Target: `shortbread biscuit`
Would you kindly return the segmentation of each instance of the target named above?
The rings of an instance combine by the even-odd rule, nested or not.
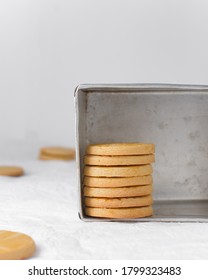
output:
[[[87,155],[85,156],[84,161],[85,165],[105,166],[120,166],[137,165],[141,165],[153,163],[155,161],[155,157],[154,154],[149,154],[151,155],[143,155],[123,156],[105,156]]]
[[[140,176],[149,175],[151,174],[153,170],[151,165],[141,165],[139,166],[128,166],[122,167],[111,167],[85,166],[84,171],[84,175],[88,176],[99,177],[129,177]]]
[[[24,172],[23,168],[15,166],[0,166],[0,176],[9,176],[16,177],[21,176],[25,173]]]
[[[83,192],[84,192],[84,196],[91,197],[113,198],[120,197],[135,197],[144,196],[148,195],[152,193],[153,189],[152,185],[148,185],[144,186],[127,187],[111,188],[99,188],[89,187],[85,186]]]
[[[122,208],[135,207],[148,206],[153,204],[153,200],[151,195],[147,195],[147,196],[136,197],[120,198],[105,198],[85,197],[85,206],[89,207],[100,208]]]
[[[75,150],[70,148],[60,147],[45,147],[40,150],[40,159],[56,159],[71,160],[75,158]]]
[[[0,260],[20,260],[29,258],[34,254],[35,250],[35,244],[33,240],[30,236],[20,233],[8,231],[1,230],[0,233]]]
[[[121,178],[117,177],[119,178],[97,177],[91,177],[85,176],[84,179],[84,185],[86,186],[100,188],[110,188],[125,187],[134,186],[147,185],[152,184],[153,180],[151,175],[147,175],[149,176],[128,177]]]
[[[87,147],[86,154],[97,155],[137,155],[152,154],[155,152],[155,148],[154,144],[146,143],[107,143],[105,144],[92,144]]]
[[[152,206],[144,206],[146,207],[142,207],[124,208],[118,208],[112,209],[102,208],[98,208],[86,207],[85,210],[85,214],[88,216],[96,217],[109,218],[119,218],[123,219],[136,218],[141,218],[150,216],[154,213],[153,212]]]
[[[40,155],[39,158],[41,160],[49,161],[52,160],[67,161],[71,160],[74,158],[59,157],[52,156]]]

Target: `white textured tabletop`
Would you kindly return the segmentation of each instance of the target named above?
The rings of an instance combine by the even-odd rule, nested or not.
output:
[[[32,236],[36,243],[38,248],[34,258],[37,259],[208,259],[208,223],[115,223],[84,222],[78,219],[78,195],[75,162],[43,161],[34,160],[30,161],[3,162],[4,164],[19,165],[23,167],[26,171],[26,175],[19,178],[0,177],[0,219],[1,229],[23,232]]]

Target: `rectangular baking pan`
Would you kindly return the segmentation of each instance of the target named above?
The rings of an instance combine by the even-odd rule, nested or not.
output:
[[[79,193],[80,202],[79,207],[79,215],[82,220],[89,221],[119,221],[190,222],[208,222],[208,86],[188,85],[148,84],[108,84],[104,85],[81,85],[76,88],[75,93],[76,119],[76,144]],[[84,208],[82,195],[83,181],[83,159],[87,145],[93,143],[109,143],[112,142],[153,142],[156,147],[156,161],[154,165],[153,181],[154,191],[154,216],[140,219],[106,219],[86,217],[84,213]]]

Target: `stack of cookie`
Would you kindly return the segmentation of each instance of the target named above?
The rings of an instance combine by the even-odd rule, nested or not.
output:
[[[108,218],[140,218],[150,216],[153,214],[152,205],[153,201],[152,196],[152,168],[151,163],[153,163],[155,159],[154,154],[155,149],[154,144],[140,143],[113,143],[109,144],[96,144],[87,146],[86,155],[84,161],[85,165],[84,170],[84,195],[85,213],[87,216]]]

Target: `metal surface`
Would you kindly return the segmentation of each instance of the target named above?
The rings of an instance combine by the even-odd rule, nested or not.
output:
[[[75,92],[76,112],[78,171],[80,198],[80,217],[85,220],[104,220],[84,217],[82,201],[82,184],[83,158],[87,144],[92,143],[123,142],[151,142],[156,144],[156,162],[154,165],[154,216],[147,219],[139,219],[135,221],[208,221],[208,144],[208,86],[174,85],[132,85],[83,85],[78,87]]]

